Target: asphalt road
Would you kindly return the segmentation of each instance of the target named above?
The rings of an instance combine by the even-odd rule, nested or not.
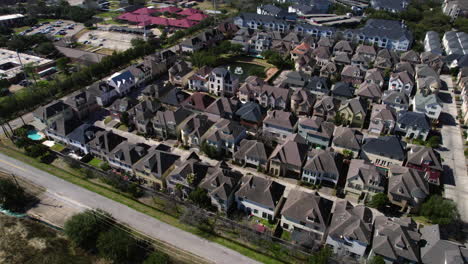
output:
[[[198,237],[192,234],[169,225],[149,216],[136,211],[126,206],[68,182],[55,176],[30,166],[22,162],[9,157],[0,153],[0,166],[4,170],[24,178],[44,187],[49,191],[57,194],[85,207],[92,208],[101,209],[109,213],[119,221],[127,224],[133,228],[149,236],[168,243],[186,251],[190,252],[214,263],[259,263],[237,252],[220,245]]]

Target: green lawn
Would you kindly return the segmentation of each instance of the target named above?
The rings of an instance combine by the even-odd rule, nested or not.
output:
[[[25,26],[21,27],[13,28],[13,29],[15,33],[19,33],[24,31],[29,28],[31,27],[28,26]]]
[[[111,116],[107,116],[104,120],[104,124],[108,124],[111,120],[112,122],[112,117]]]
[[[239,81],[242,82],[249,76],[252,75],[256,75],[260,77],[266,77],[264,76],[260,76],[258,72],[264,72],[265,74],[266,68],[266,67],[248,63],[239,62],[236,62],[225,65],[224,64],[224,68],[229,66],[231,71],[232,72],[237,76],[239,77]],[[235,70],[237,67],[241,67],[243,72],[242,74],[235,74]]]
[[[66,148],[65,146],[59,143],[55,143],[50,149],[57,152],[60,152]]]
[[[291,232],[285,231],[287,230],[283,230],[281,235],[281,239],[282,239],[286,241],[291,241]]]
[[[269,221],[265,219],[259,217],[253,216],[252,217],[251,221],[256,224],[259,223],[265,226],[270,229],[274,229],[276,224]]]
[[[25,154],[2,143],[0,145],[0,152],[18,160],[26,163],[36,168],[61,178],[74,184],[82,187],[134,209],[142,213],[144,213],[166,223],[211,241],[222,245],[260,262],[267,263],[284,263],[269,256],[262,254],[239,242],[209,233],[203,231],[197,228],[181,223],[178,218],[169,215],[160,210],[149,206],[131,198],[125,194],[119,193],[110,188],[98,185],[87,179],[79,172],[72,173],[60,168],[39,162],[38,160],[25,155]]]
[[[103,161],[95,157],[90,161],[89,160],[88,164],[99,169],[100,169],[100,165],[101,165]]]
[[[123,13],[118,12],[114,12],[108,11],[110,12],[106,12],[100,13],[94,16],[101,18],[112,18],[112,19],[117,17]]]
[[[122,131],[126,131],[124,132],[128,131],[128,127],[124,124],[120,124],[117,129],[121,130]]]

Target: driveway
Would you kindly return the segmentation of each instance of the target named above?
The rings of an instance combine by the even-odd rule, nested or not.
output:
[[[444,171],[442,181],[444,185],[444,196],[455,201],[458,207],[462,221],[468,222],[468,178],[466,168],[464,152],[464,143],[462,139],[460,127],[457,118],[457,110],[454,95],[451,91],[454,86],[450,75],[441,75],[441,79],[446,83],[447,90],[440,91],[440,99],[444,102],[443,111],[440,118],[443,125],[441,130],[442,140],[442,146],[439,152],[443,160]]]
[[[70,200],[81,205],[86,208],[96,208],[101,209],[109,213],[119,221],[127,224],[133,228],[149,236],[167,243],[186,251],[190,252],[214,263],[259,263],[237,252],[174,227],[149,216],[132,209],[124,205],[104,197],[42,171],[0,153],[0,165],[2,169],[18,176],[26,178],[34,183],[44,187],[50,192],[69,199]]]

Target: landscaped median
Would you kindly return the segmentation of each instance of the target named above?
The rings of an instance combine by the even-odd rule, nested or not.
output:
[[[253,259],[265,263],[282,263],[284,262],[258,252],[254,245],[246,245],[246,243],[242,243],[200,229],[183,223],[177,218],[170,215],[164,212],[159,208],[147,205],[134,199],[128,194],[117,191],[108,186],[94,182],[86,178],[80,170],[70,168],[64,169],[48,164],[42,163],[37,159],[28,156],[18,149],[7,139],[3,139],[0,145],[0,152],[25,163],[77,185],[132,208],[140,212],[148,215],[166,223],[211,241],[227,247]]]

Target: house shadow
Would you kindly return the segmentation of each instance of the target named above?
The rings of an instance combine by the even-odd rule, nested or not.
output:
[[[442,112],[439,117],[439,120],[442,125],[452,126],[456,126],[457,124],[457,122],[455,118],[451,115],[445,112]]]
[[[441,179],[441,183],[445,185],[447,185],[456,186],[456,185],[453,173],[453,169],[446,165],[443,165],[443,173]]]
[[[442,92],[444,93],[439,93],[438,96],[440,100],[444,103],[449,104],[453,102],[453,99],[450,93],[448,93]]]

